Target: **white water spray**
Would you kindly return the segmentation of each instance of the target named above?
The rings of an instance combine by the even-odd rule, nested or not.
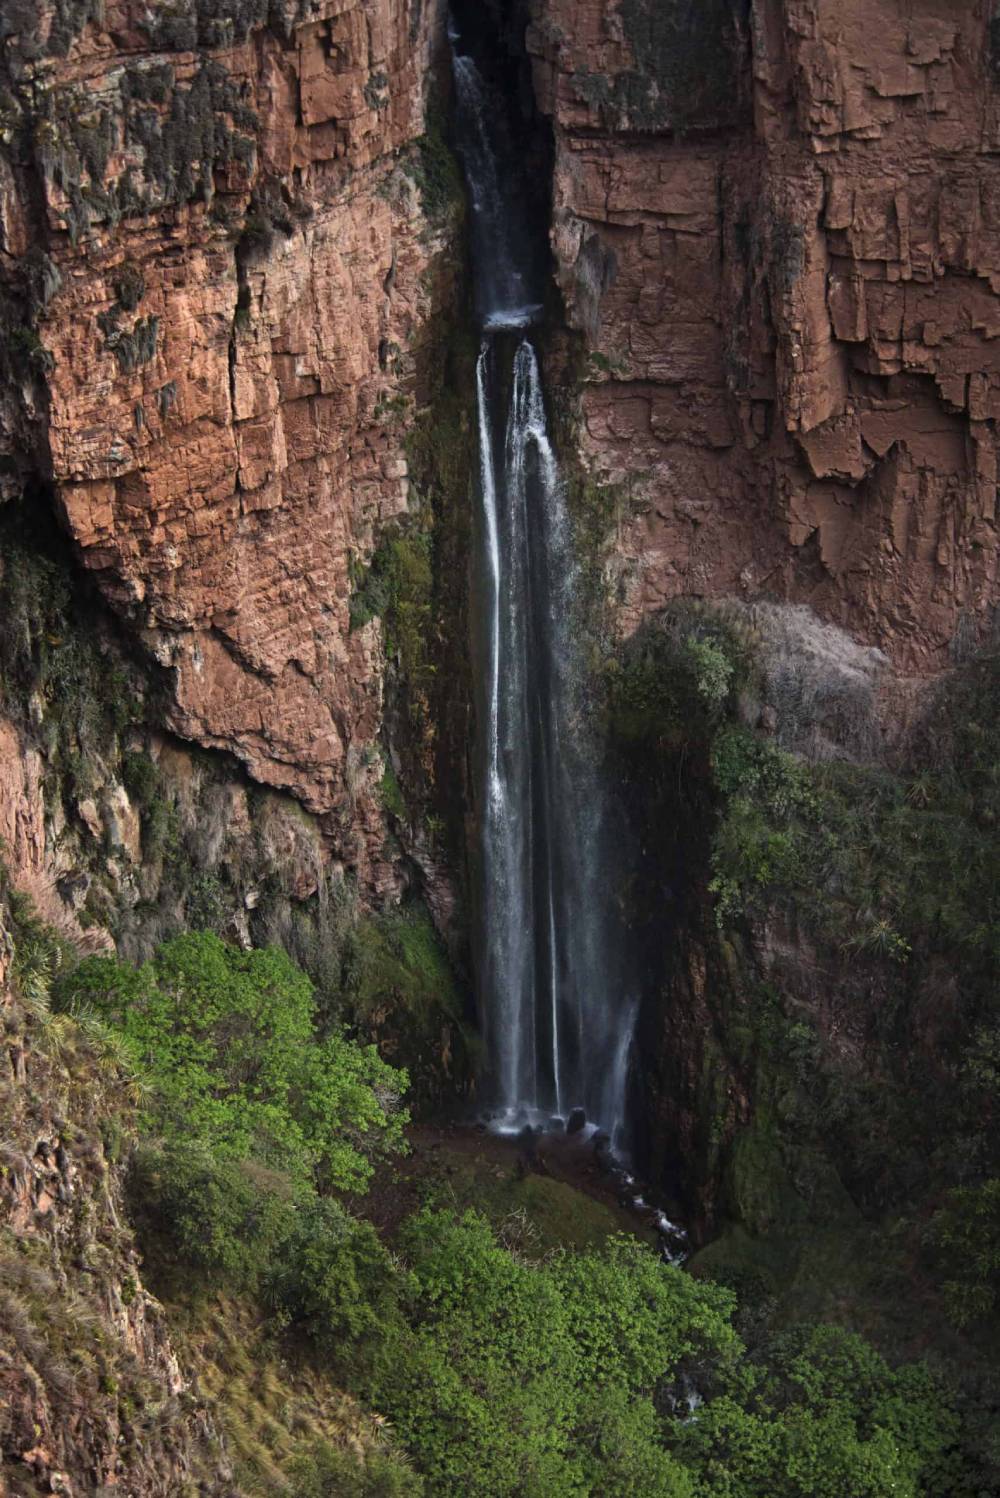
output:
[[[454,56],[461,153],[469,186],[477,307],[483,336],[476,372],[480,458],[480,734],[483,913],[478,979],[496,1127],[514,1129],[583,1108],[591,1122],[621,1141],[634,1007],[618,990],[610,952],[612,923],[604,857],[607,819],[578,643],[577,572],[563,486],[549,434],[539,360],[529,331],[540,310],[532,297],[532,270],[517,183],[503,168],[508,155],[500,109],[469,56]]]

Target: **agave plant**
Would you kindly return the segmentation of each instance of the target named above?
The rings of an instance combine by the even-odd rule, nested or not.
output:
[[[20,944],[16,952],[14,970],[18,994],[25,1009],[35,1018],[41,1020],[49,1016],[51,987],[53,975],[53,965],[50,953],[31,946],[26,952]]]
[[[874,956],[903,963],[907,961],[911,951],[910,943],[894,928],[887,918],[876,916],[870,909],[862,915],[863,927],[849,938],[845,944],[848,948],[868,953]]]
[[[123,1084],[129,1101],[137,1107],[149,1093],[148,1079],[137,1064],[134,1052],[126,1037],[119,1031],[104,1021],[85,1005],[75,1004],[67,1014],[92,1050],[100,1073]]]

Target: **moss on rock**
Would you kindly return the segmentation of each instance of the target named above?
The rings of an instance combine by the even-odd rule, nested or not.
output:
[[[583,70],[572,77],[579,96],[605,117],[613,128],[649,131],[731,127],[747,119],[749,62],[746,39],[747,7],[738,0],[702,0],[695,6],[687,0],[622,0],[619,10],[623,32],[632,54],[634,65],[610,76]]]
[[[463,1090],[471,1073],[474,1036],[465,1019],[464,1002],[453,968],[425,908],[416,903],[402,909],[362,917],[345,938],[343,994],[344,1009],[362,1034],[376,1042],[384,1057],[408,1068],[416,1106],[447,1108]]]

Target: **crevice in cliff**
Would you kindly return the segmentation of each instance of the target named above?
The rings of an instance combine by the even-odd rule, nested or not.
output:
[[[718,1220],[726,1148],[746,1107],[745,1085],[735,1074],[721,1021],[730,1003],[731,975],[720,960],[708,889],[711,873],[710,854],[715,815],[708,737],[698,734],[698,703],[688,700],[673,719],[676,706],[669,703],[670,685],[650,688],[660,674],[658,633],[651,627],[623,645],[611,665],[608,707],[609,774],[616,781],[621,822],[619,885],[634,974],[638,977],[639,1009],[630,1099],[636,1168],[677,1202],[694,1241],[699,1242]]]
[[[526,30],[532,17],[528,0],[452,0],[450,11],[462,48],[472,55],[481,78],[506,102],[504,125],[509,134],[510,166],[515,168],[527,202],[525,218],[536,239],[533,249],[548,302],[554,289],[548,232],[551,214],[554,144],[551,122],[537,107],[531,62],[526,45]]]
[[[39,336],[39,319],[62,284],[60,272],[48,252],[50,245],[44,186],[44,171],[38,157],[32,106],[33,91],[24,79],[18,49],[0,37],[0,114],[3,138],[0,148],[0,190],[3,200],[0,267],[0,502],[15,497],[25,485],[44,478],[52,469],[48,443],[48,376],[53,358]]]

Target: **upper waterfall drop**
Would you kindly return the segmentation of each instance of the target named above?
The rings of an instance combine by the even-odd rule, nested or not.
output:
[[[482,337],[476,373],[480,466],[477,570],[482,927],[477,979],[488,1064],[487,1085],[497,1127],[516,1128],[584,1108],[588,1119],[622,1142],[633,1013],[612,962],[612,915],[606,873],[607,814],[578,641],[578,574],[564,489],[549,432],[539,358],[530,331],[541,315],[544,251],[533,238],[504,102],[452,32],[459,151],[468,183],[476,311]]]
[[[452,31],[452,59],[457,111],[460,127],[460,148],[468,190],[477,312],[483,329],[525,328],[536,320],[541,311],[537,268],[531,266],[531,237],[522,196],[515,191],[514,153],[500,102],[482,77],[472,57],[457,51],[458,36]]]

